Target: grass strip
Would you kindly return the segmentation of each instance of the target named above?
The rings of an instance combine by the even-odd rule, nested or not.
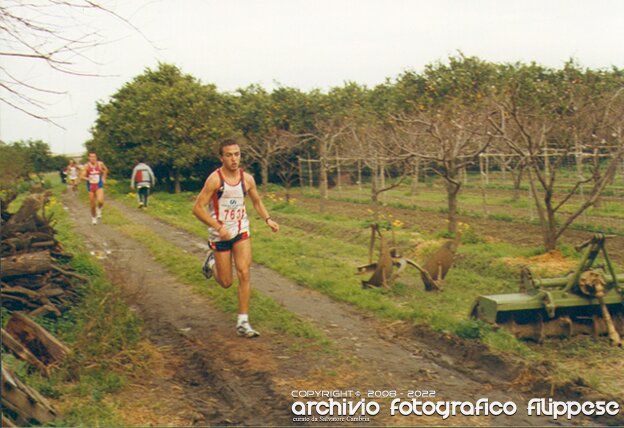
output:
[[[186,253],[148,228],[131,221],[120,211],[114,207],[108,206],[104,222],[112,225],[125,235],[138,241],[147,247],[152,256],[181,282],[190,286],[196,292],[207,297],[221,310],[227,313],[231,313],[233,318],[237,312],[238,304],[236,291],[224,289],[213,282],[208,283],[201,272],[200,264],[196,257]],[[252,296],[251,315],[257,328],[277,334],[284,335],[302,339],[293,344],[294,348],[313,348],[328,353],[336,352],[333,342],[321,331],[309,323],[299,319],[272,299],[253,289]]]

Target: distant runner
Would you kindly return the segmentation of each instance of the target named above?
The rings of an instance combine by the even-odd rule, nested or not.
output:
[[[65,169],[65,173],[68,181],[69,180],[68,184],[70,185],[73,192],[77,192],[77,186],[79,179],[79,168],[77,164],[74,160],[70,160],[69,163]]]
[[[203,266],[204,275],[208,278],[214,277],[223,288],[229,288],[233,283],[232,268],[232,258],[235,263],[239,282],[238,289],[238,301],[239,311],[236,329],[238,335],[250,338],[259,336],[258,332],[250,326],[248,314],[251,290],[250,277],[250,269],[252,258],[249,223],[244,201],[245,196],[249,195],[255,209],[273,231],[278,232],[280,227],[269,215],[259,196],[254,178],[240,168],[241,150],[236,140],[228,139],[220,144],[219,153],[222,166],[209,175],[202,190],[196,200],[193,210],[194,215],[209,227],[209,245],[211,249],[208,253]]]
[[[98,221],[102,216],[102,208],[104,204],[104,189],[103,187],[108,173],[108,169],[103,162],[99,161],[95,152],[90,152],[88,156],[88,161],[82,169],[81,178],[86,181],[87,189],[89,193],[90,207],[92,219],[92,224],[96,225]]]
[[[155,177],[151,168],[140,158],[137,164],[132,171],[131,184],[132,189],[137,188],[138,196],[138,208],[147,208],[148,204],[148,199],[151,187],[155,186]]]

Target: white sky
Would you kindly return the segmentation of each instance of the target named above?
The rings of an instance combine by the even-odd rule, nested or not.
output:
[[[32,138],[47,141],[55,153],[81,152],[96,118],[95,101],[105,101],[119,88],[147,67],[154,68],[159,61],[172,63],[206,83],[215,83],[222,92],[257,83],[270,90],[279,84],[307,90],[342,85],[348,79],[371,87],[410,69],[421,72],[425,64],[445,59],[458,51],[496,62],[532,61],[557,68],[572,56],[583,66],[594,68],[624,67],[624,1],[618,0],[255,0],[119,0],[103,2],[131,22],[142,34],[110,16],[84,17],[110,42],[93,48],[87,55],[96,62],[77,61],[78,68],[101,77],[83,77],[61,74],[46,67],[18,64],[16,69],[28,82],[66,93],[62,95],[44,97],[49,104],[46,112],[66,129],[61,129],[0,104],[0,139],[7,141]],[[2,65],[15,65],[2,58]]]

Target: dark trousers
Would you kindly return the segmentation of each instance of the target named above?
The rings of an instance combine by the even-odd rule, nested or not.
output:
[[[140,187],[139,186],[138,191],[139,202],[143,203],[143,205],[147,207],[150,188],[148,187]]]

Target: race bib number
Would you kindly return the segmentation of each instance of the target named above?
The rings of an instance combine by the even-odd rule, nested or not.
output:
[[[89,182],[92,184],[98,184],[100,181],[100,175],[98,174],[91,174],[89,178]]]
[[[237,221],[239,221],[243,219],[245,215],[245,208],[239,208],[237,209],[225,209],[224,211],[225,217],[224,215],[224,220]]]

